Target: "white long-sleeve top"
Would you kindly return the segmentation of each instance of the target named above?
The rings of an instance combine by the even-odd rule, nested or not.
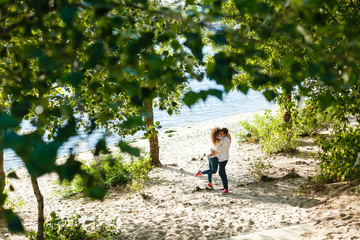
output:
[[[224,137],[218,142],[217,143],[215,147],[216,147],[217,153],[212,157],[218,157],[218,161],[221,162],[228,160],[229,160],[229,150],[231,141],[230,140],[228,137]]]

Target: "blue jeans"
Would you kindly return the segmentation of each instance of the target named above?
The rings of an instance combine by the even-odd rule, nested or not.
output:
[[[227,161],[219,162],[219,174],[221,178],[223,185],[224,188],[228,190],[228,182],[226,173],[225,168],[226,165],[228,161],[226,160]]]
[[[217,172],[218,166],[218,158],[216,157],[212,158],[208,158],[209,164],[209,169],[201,172],[203,173],[201,174],[208,174],[208,182],[211,183],[212,178],[212,174],[215,174]]]

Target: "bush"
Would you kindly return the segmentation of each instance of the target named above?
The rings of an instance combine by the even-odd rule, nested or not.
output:
[[[133,190],[139,191],[139,190],[143,189],[145,184],[149,179],[148,173],[152,167],[151,164],[150,158],[141,158],[137,160],[131,160],[129,164],[127,166],[127,172],[128,170],[131,176],[131,184],[129,184],[130,188]]]
[[[262,176],[268,174],[268,170],[273,167],[272,166],[270,162],[270,161],[265,162],[259,159],[256,159],[249,164],[249,166],[248,170],[252,178],[253,178],[256,180],[260,180]]]
[[[326,109],[322,109],[317,101],[313,99],[307,99],[303,107],[299,109],[295,107],[292,112],[292,117],[294,125],[300,135],[309,135],[311,136],[317,134],[322,131],[330,129],[333,126],[339,123],[337,119],[335,110],[332,106]]]
[[[44,226],[44,240],[62,240],[67,239],[71,240],[80,239],[84,240],[105,239],[110,239],[118,236],[121,234],[121,230],[116,230],[116,222],[117,221],[113,220],[110,226],[103,224],[99,225],[99,223],[96,218],[93,224],[93,227],[89,226],[85,229],[82,224],[79,220],[81,216],[74,213],[70,221],[66,218],[62,219],[57,216],[55,212],[50,213],[51,218],[49,221],[45,221]],[[35,240],[37,232],[31,232],[26,235],[31,240]]]
[[[132,159],[128,162],[124,161],[124,158],[120,155],[115,157],[111,156],[106,156],[97,161],[96,161],[89,165],[83,164],[83,170],[94,176],[97,182],[103,184],[107,188],[115,187],[124,184],[128,184],[134,190],[139,190],[143,188],[145,183],[148,179],[148,173],[151,169],[150,158],[148,157],[141,157],[136,160]],[[71,182],[65,181],[61,184],[61,188],[56,193],[61,196],[66,197],[76,195],[80,193],[83,193],[85,189],[80,176],[76,176]]]
[[[90,174],[96,177],[98,182],[104,184],[106,188],[114,187],[129,182],[131,179],[131,175],[127,168],[126,163],[124,163],[124,159],[120,154],[115,158],[112,156],[106,156],[102,158],[97,161],[95,161],[89,165],[85,165],[84,170]]]
[[[248,142],[246,143],[254,142],[258,143],[260,139],[257,128],[253,125],[250,123],[246,121],[240,121],[239,124],[239,126],[243,128],[243,131],[238,132],[236,135],[237,140],[240,142]]]
[[[324,182],[347,181],[352,180],[360,178],[360,129],[347,128],[347,129],[337,133],[329,139],[322,136],[318,138],[318,144],[321,150],[316,157],[319,162],[319,174],[316,179]]]
[[[243,141],[247,141],[258,142],[262,145],[264,152],[268,154],[281,151],[289,152],[295,150],[297,146],[298,142],[298,136],[296,132],[293,128],[291,123],[284,123],[282,117],[282,113],[280,112],[274,116],[272,115],[270,110],[266,110],[264,116],[255,115],[252,123],[242,121],[238,124],[245,130],[241,132],[236,135],[238,140]]]

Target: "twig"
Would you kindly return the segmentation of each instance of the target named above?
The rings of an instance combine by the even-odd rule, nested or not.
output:
[[[335,17],[335,15],[334,17],[328,9],[327,9],[325,5],[323,5],[323,7],[326,12],[332,19],[338,23],[339,22]]]

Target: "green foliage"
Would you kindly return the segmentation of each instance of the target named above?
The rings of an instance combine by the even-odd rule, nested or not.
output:
[[[308,191],[307,187],[303,184],[300,184],[298,187],[297,194],[300,195],[306,194]]]
[[[151,169],[151,165],[150,158],[146,157],[141,157],[135,160],[125,161],[121,155],[118,155],[115,157],[109,155],[103,157],[96,161],[92,163],[87,165],[83,165],[83,170],[89,174],[89,175],[94,176],[94,181],[100,185],[104,185],[107,189],[118,186],[124,184],[129,184],[129,187],[134,190],[141,190],[148,179],[148,173]],[[85,189],[84,185],[81,178],[77,175],[71,182],[64,180],[62,184],[60,189],[56,193],[61,196],[66,197],[73,196],[80,193],[84,193]]]
[[[21,211],[22,207],[25,205],[25,201],[20,197],[15,197],[13,198],[7,197],[5,200],[3,207],[7,208],[8,209],[14,210]],[[3,193],[7,195],[12,189],[11,185],[10,187],[5,188]],[[7,177],[5,181],[7,183],[4,185],[9,186],[9,178]],[[13,171],[12,173],[14,173]]]
[[[319,99],[323,90],[322,88],[313,83],[309,83],[315,88],[313,90],[306,99],[294,93],[293,92],[292,100],[290,104],[291,120],[294,126],[300,135],[316,135],[322,131],[332,129],[336,129],[349,121],[345,115],[354,113],[350,110],[350,106],[345,107],[336,104],[328,106],[322,105]],[[337,98],[341,98],[341,96],[337,96]]]
[[[360,129],[346,128],[345,130],[338,132],[334,135],[327,138],[323,136],[319,136],[319,146],[321,150],[316,157],[319,162],[319,173],[316,179],[325,182],[346,181],[360,178]]]
[[[249,164],[249,166],[248,170],[251,176],[256,180],[260,180],[260,178],[268,173],[268,170],[272,168],[270,161],[265,162],[259,159],[258,159],[251,161]]]
[[[70,219],[65,218],[63,219],[57,216],[55,212],[50,213],[51,219],[45,222],[44,227],[44,239],[47,240],[80,239],[86,240],[101,239],[112,239],[121,235],[121,230],[117,230],[116,221],[117,220],[113,220],[111,225],[104,224],[100,224],[96,218],[92,225],[85,228],[80,221],[81,216],[75,213]],[[26,235],[31,240],[36,240],[36,232],[31,232]]]
[[[261,116],[256,114],[253,121],[251,123],[244,121],[240,121],[239,125],[245,129],[240,131],[237,135],[237,138],[241,141],[254,141],[259,143],[262,147],[264,152],[268,154],[281,151],[290,152],[296,149],[298,142],[298,137],[297,133],[290,123],[283,123],[282,115],[280,111],[275,116],[271,114],[271,110],[266,110],[264,115]]]
[[[309,104],[305,103],[305,106],[298,110],[292,112],[292,116],[293,122],[298,131],[300,135],[308,135],[312,136],[317,134],[324,130],[328,130],[334,123],[332,109],[330,108],[326,110],[322,110],[319,106],[315,106],[319,103],[313,101]]]
[[[117,158],[107,157],[103,157],[84,167],[84,170],[95,177],[96,180],[105,185],[106,188],[114,187],[127,182],[130,181],[131,177],[125,166],[123,157],[120,154]]]
[[[129,186],[133,190],[139,191],[144,188],[145,184],[149,179],[148,174],[151,168],[151,163],[150,158],[144,158],[144,157],[137,160],[133,160],[133,158],[127,165],[127,169],[130,173],[132,182]]]
[[[247,121],[240,121],[239,124],[239,126],[243,129],[237,133],[236,136],[237,140],[240,142],[245,142],[249,143],[253,142],[258,143],[260,140],[260,138],[257,127],[251,123]]]

